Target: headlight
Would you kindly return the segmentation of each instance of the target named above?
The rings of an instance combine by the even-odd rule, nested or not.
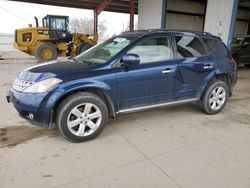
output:
[[[34,84],[33,84],[25,89],[24,88],[23,92],[30,93],[41,93],[46,92],[53,87],[57,85],[61,82],[63,81],[57,78],[48,78],[50,79],[46,79],[38,82]]]

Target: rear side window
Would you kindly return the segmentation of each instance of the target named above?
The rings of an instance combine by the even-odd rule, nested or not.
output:
[[[206,51],[200,40],[196,37],[190,36],[177,36],[175,37],[177,49],[177,58],[197,57],[201,56],[206,54]]]
[[[216,39],[211,38],[207,38],[203,37],[202,39],[207,46],[209,51],[211,51],[218,45],[219,41]]]

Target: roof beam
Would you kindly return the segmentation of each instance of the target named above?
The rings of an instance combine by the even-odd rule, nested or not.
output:
[[[13,1],[23,2],[41,4],[45,5],[49,5],[58,6],[75,8],[88,9],[94,10],[100,3],[100,0],[52,0],[54,1],[48,0],[42,0],[38,1],[34,0],[10,0]],[[130,2],[129,0],[125,1],[121,0],[112,0],[107,6],[105,9],[105,11],[116,12],[126,13],[130,13]],[[135,0],[135,13],[139,12],[138,11],[138,0]]]

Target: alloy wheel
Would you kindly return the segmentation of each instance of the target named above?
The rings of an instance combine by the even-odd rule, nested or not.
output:
[[[215,111],[220,109],[224,104],[226,100],[226,92],[224,88],[220,86],[218,87],[216,87],[211,93],[209,97],[209,105],[212,110],[216,110]]]
[[[75,135],[78,136],[82,137],[90,135],[95,132],[100,125],[101,124],[102,116],[101,110],[95,104],[89,103],[83,103],[73,108],[70,112],[67,118],[67,126],[70,132]]]

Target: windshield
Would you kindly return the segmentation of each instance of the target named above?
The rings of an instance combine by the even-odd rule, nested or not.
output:
[[[234,37],[233,44],[231,45],[235,46],[239,46],[240,44],[243,40],[243,38],[237,37],[235,39]]]
[[[137,37],[133,36],[116,36],[118,37],[114,37],[97,45],[82,53],[75,57],[75,59],[81,61],[91,63],[104,63],[108,61],[121,51],[123,49],[131,43]]]
[[[66,20],[63,18],[51,18],[50,21],[51,26],[50,24],[50,26],[52,30],[66,30]]]

